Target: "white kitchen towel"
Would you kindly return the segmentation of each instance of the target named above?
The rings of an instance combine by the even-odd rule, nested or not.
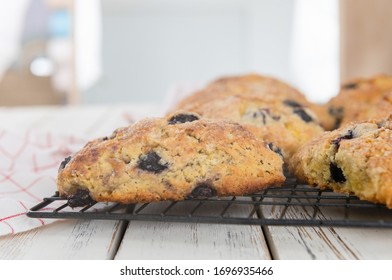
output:
[[[56,178],[59,165],[64,158],[74,153],[78,150],[86,143],[85,139],[77,138],[73,136],[66,136],[50,132],[18,131],[0,130],[0,235],[11,234],[29,230],[33,228],[47,224],[54,221],[50,219],[34,219],[26,217],[26,212],[33,206],[40,202],[45,197],[52,196],[56,190]]]

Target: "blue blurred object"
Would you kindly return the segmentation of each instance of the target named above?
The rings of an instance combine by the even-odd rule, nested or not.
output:
[[[71,34],[71,17],[70,13],[66,10],[65,9],[63,10],[57,10],[52,13],[49,18],[49,32],[52,37],[69,37]]]

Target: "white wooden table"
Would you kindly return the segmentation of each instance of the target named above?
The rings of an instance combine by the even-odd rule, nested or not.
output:
[[[317,227],[271,226],[206,224],[134,221],[129,222],[92,220],[64,220],[26,232],[0,237],[0,259],[204,259],[392,259],[392,229],[380,229]],[[126,125],[130,117],[137,119],[147,115],[159,114],[159,109],[146,106],[138,106],[83,107],[0,108],[0,123],[2,128],[46,130],[72,133],[89,139],[110,134],[117,127]],[[299,209],[289,215],[299,215]]]

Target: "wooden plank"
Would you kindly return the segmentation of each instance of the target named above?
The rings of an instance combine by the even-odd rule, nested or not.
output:
[[[124,230],[125,230],[124,223],[120,222],[106,221],[72,220],[61,221],[23,233],[0,237],[0,259],[6,259],[10,260],[19,259],[54,259],[58,260],[63,259],[112,259],[116,252]]]
[[[264,230],[272,255],[274,259],[392,259],[392,229],[352,228],[335,227],[275,226],[265,226]],[[289,206],[284,214],[284,218],[295,219],[311,219],[314,214],[315,207],[303,206]],[[316,212],[315,217],[319,219],[332,220],[337,218],[344,219],[344,208],[327,207],[323,207],[320,212]],[[262,210],[266,218],[279,217],[284,206],[263,206]],[[380,218],[385,215],[386,220],[391,220],[390,214],[385,211],[379,211]],[[361,217],[365,218],[373,212],[365,208]],[[299,201],[312,202],[309,200],[302,200],[295,200]],[[354,215],[350,214],[352,218],[359,218]],[[353,210],[349,213],[355,213]]]
[[[270,255],[260,227],[256,226],[196,224],[186,223],[135,222],[130,223],[125,236],[115,259],[223,259],[270,259]]]
[[[186,223],[164,222],[153,222],[131,221],[129,224],[115,259],[270,259],[271,257],[261,227],[257,226],[241,225],[215,224]],[[230,211],[238,216],[246,217],[250,213],[249,209],[244,209],[237,206],[231,206]],[[209,207],[198,212],[198,215],[206,215],[210,212],[223,210]],[[175,213],[179,215],[189,213],[189,209],[176,209]],[[163,207],[153,203],[151,211],[156,211],[156,208]]]
[[[382,229],[348,228],[333,228],[329,227],[325,228],[311,227],[266,227],[265,233],[274,259],[370,259],[392,259],[392,230]]]

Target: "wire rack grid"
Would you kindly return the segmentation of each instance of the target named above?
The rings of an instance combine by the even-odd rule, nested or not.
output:
[[[295,179],[289,178],[283,187],[267,188],[259,193],[243,196],[219,198],[199,199],[180,201],[169,201],[139,204],[95,203],[79,208],[70,208],[65,198],[59,197],[58,193],[51,197],[44,198],[42,202],[31,208],[27,215],[33,218],[80,219],[127,220],[170,222],[180,222],[226,224],[285,226],[320,226],[392,228],[392,211],[383,206],[360,200],[356,197],[351,195],[337,194],[329,190],[324,190],[297,183]]]

